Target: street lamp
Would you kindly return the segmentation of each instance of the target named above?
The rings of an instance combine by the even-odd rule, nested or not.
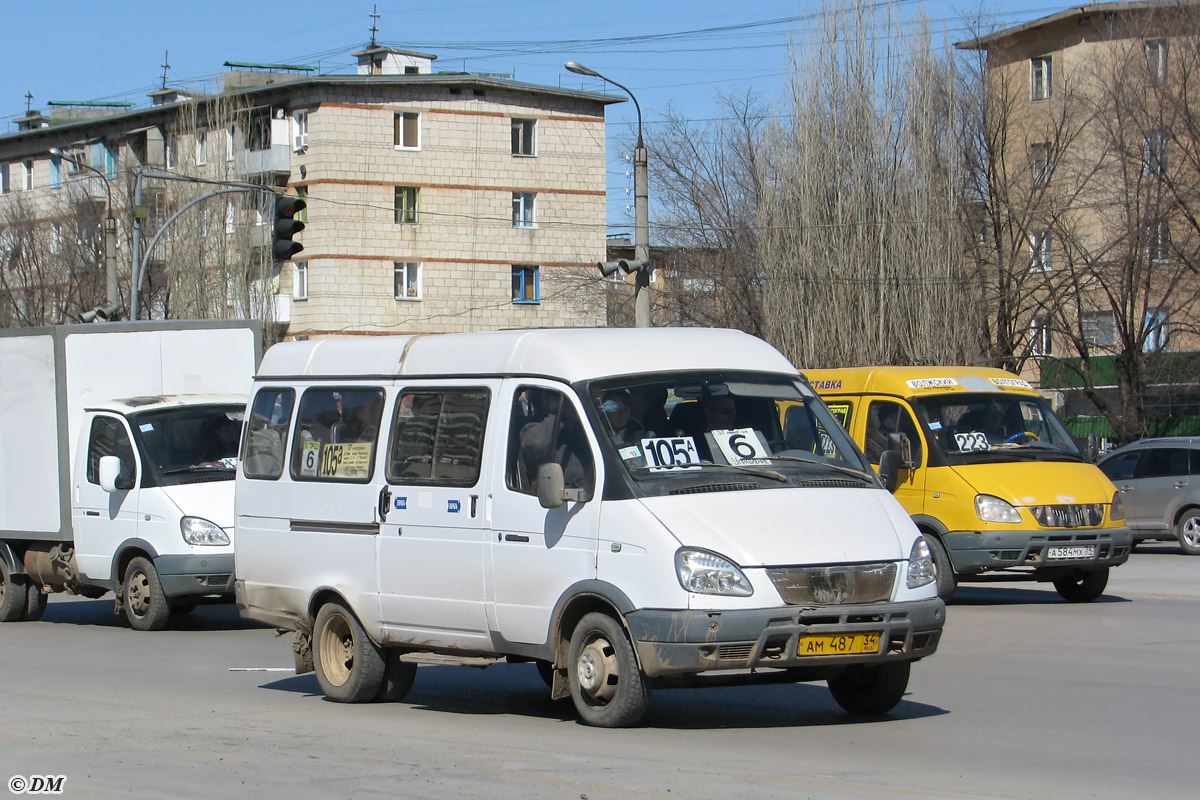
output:
[[[68,161],[94,173],[104,182],[107,197],[105,227],[106,306],[102,309],[110,320],[115,316],[120,302],[117,279],[116,252],[116,222],[113,211],[111,183],[107,176],[98,169],[71,156],[66,155],[60,148],[54,147],[49,150],[51,156]],[[100,315],[103,319],[106,315]]]
[[[638,120],[637,139],[634,156],[635,234],[635,261],[640,265],[635,274],[635,326],[640,327],[650,327],[649,255],[648,190],[647,151],[644,144],[642,114],[637,98],[629,88],[575,61],[567,61],[564,66],[570,72],[582,75],[601,78],[626,92],[634,102]]]

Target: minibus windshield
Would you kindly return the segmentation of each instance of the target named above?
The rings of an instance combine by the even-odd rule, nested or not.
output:
[[[235,475],[244,408],[240,405],[213,405],[209,406],[185,406],[147,411],[131,415],[130,420],[151,480],[155,485],[166,486],[211,481],[232,480]]]
[[[691,373],[592,383],[589,389],[600,423],[599,435],[609,441],[642,493],[655,494],[676,492],[688,487],[768,488],[814,485],[878,486],[874,473],[819,399],[801,380],[789,376],[723,372]]]
[[[951,464],[1033,460],[1083,460],[1083,456],[1073,438],[1041,397],[994,392],[969,394],[957,393],[918,398],[912,400],[932,446],[941,450]]]

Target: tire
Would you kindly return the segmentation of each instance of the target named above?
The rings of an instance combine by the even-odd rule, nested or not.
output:
[[[1188,555],[1200,555],[1200,509],[1190,509],[1182,515],[1176,525],[1176,535],[1183,552]]]
[[[887,713],[897,705],[905,693],[910,674],[911,662],[902,661],[875,665],[852,666],[836,677],[827,680],[828,686],[836,702],[848,713],[859,715],[877,715]]]
[[[568,675],[572,699],[583,722],[591,726],[612,728],[632,726],[642,718],[649,704],[650,687],[639,667],[632,647],[621,625],[609,615],[595,612],[585,615],[575,627],[570,641]]]
[[[369,638],[353,614],[340,602],[332,601],[323,605],[317,614],[313,631],[313,651],[315,672],[322,692],[334,702],[357,703],[372,701],[380,694],[384,684],[385,664],[382,653]]]
[[[384,663],[384,670],[381,685],[375,699],[379,702],[396,702],[402,700],[409,692],[414,682],[417,671],[417,664],[401,661],[399,651],[393,650],[386,650],[383,655]]]
[[[12,622],[20,620],[24,616],[27,600],[27,585],[25,576],[11,574],[6,564],[0,559],[0,622]]]
[[[1078,571],[1070,573],[1054,580],[1053,584],[1060,596],[1071,602],[1091,602],[1102,595],[1108,580],[1109,568],[1105,567],[1096,570]]]
[[[148,558],[140,556],[131,560],[126,568],[123,581],[123,606],[130,625],[136,631],[155,631],[164,629],[169,622],[171,610],[169,602],[164,593],[156,569]]]
[[[26,587],[27,594],[25,606],[21,619],[25,621],[37,621],[41,619],[46,609],[48,597],[47,593],[43,592],[40,586],[30,584]]]
[[[938,596],[944,601],[950,600],[956,591],[957,581],[950,559],[943,543],[935,534],[924,533],[935,567],[936,583]]]

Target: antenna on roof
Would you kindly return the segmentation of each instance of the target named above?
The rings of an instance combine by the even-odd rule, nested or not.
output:
[[[169,63],[169,51],[164,51],[164,62],[160,65],[163,69],[162,80],[162,88],[166,90],[166,86],[168,77],[168,71],[171,65]]]
[[[370,43],[370,47],[373,48],[377,45],[377,38],[376,36],[378,32],[377,22],[381,15],[377,12],[377,4],[373,4],[373,12],[369,15],[373,21],[370,30],[371,36]]]
[[[26,116],[30,116],[31,110],[32,100],[34,99],[34,95],[30,92],[27,91],[25,96],[27,109],[26,110]]]

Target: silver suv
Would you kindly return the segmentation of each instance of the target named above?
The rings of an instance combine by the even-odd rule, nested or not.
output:
[[[1185,553],[1200,556],[1200,438],[1170,437],[1141,440],[1110,452],[1097,465],[1113,482],[1121,493],[1128,525],[1133,534],[1134,542],[1147,539],[1177,539]]]

